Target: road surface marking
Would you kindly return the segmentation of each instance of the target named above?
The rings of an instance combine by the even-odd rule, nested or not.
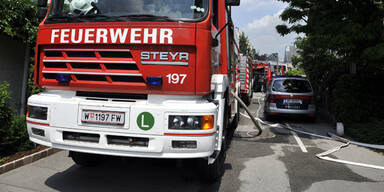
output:
[[[294,131],[290,131],[295,139],[299,146],[302,151],[302,152],[306,153],[308,152],[306,148],[301,140],[298,136]],[[290,128],[291,128],[288,124],[286,125]]]

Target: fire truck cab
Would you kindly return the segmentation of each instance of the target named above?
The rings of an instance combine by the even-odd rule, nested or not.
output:
[[[234,39],[231,15],[231,6],[238,6],[241,0],[52,0],[47,6],[47,0],[39,0],[39,15],[43,20],[39,26],[35,58],[35,84],[46,91],[32,96],[28,99],[27,127],[30,138],[35,143],[60,149],[68,150],[75,163],[82,165],[97,164],[97,155],[151,158],[196,159],[199,163],[201,172],[206,180],[217,180],[223,175],[226,152],[230,127],[236,128],[239,117],[239,106],[231,93],[239,94],[236,88],[236,67],[238,60],[238,51]]]

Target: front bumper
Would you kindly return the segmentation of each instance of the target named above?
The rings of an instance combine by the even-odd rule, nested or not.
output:
[[[137,100],[133,102],[89,100],[83,97],[77,97],[74,92],[66,91],[50,91],[37,95],[31,96],[28,101],[28,105],[41,106],[48,107],[48,120],[44,121],[30,118],[27,118],[27,126],[30,140],[36,143],[60,149],[89,153],[108,155],[134,157],[163,158],[193,158],[208,157],[213,154],[217,140],[217,115],[218,107],[211,102],[195,97],[170,96],[150,95],[147,100]],[[215,125],[213,129],[207,130],[168,130],[168,115],[214,115],[215,119]],[[81,114],[82,110],[92,110],[125,112],[125,124],[120,126],[85,124],[81,122]],[[147,140],[147,146],[127,145],[118,144],[109,142],[110,137],[142,138]],[[141,130],[138,124],[138,115],[144,112],[152,113],[155,121],[153,127],[149,130]],[[97,142],[89,142],[82,140],[67,140],[64,136],[65,133],[71,133],[97,136]],[[175,148],[172,144],[173,141],[196,141],[196,148]],[[36,130],[44,131],[44,134],[36,134]]]

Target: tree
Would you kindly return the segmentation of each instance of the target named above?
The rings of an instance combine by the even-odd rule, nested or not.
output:
[[[12,38],[21,40],[25,43],[30,45],[34,44],[36,38],[36,34],[38,27],[38,20],[36,16],[37,10],[36,2],[29,0],[0,0],[0,33],[8,36]]]
[[[242,55],[247,55],[251,57],[253,59],[255,59],[257,54],[256,50],[253,47],[248,38],[245,34],[246,33],[242,32],[241,33],[239,37],[239,43],[240,53],[244,54]]]
[[[249,44],[249,40],[247,36],[246,36],[244,32],[241,32],[239,39],[239,43],[240,53],[244,54],[242,55],[247,55],[248,51]]]
[[[19,40],[25,44],[27,48],[35,44],[37,28],[38,28],[38,20],[36,16],[37,9],[36,5],[36,1],[30,0],[0,0],[0,35],[4,35],[12,39]],[[23,115],[19,116],[16,115],[9,102],[10,96],[8,88],[9,88],[9,84],[5,82],[0,82],[0,161],[5,156],[13,153],[17,151],[21,151],[33,148],[33,144],[29,140],[25,122],[25,118]],[[31,49],[31,53],[33,53],[33,49]]]
[[[384,76],[384,12],[382,0],[326,0],[322,1],[314,0],[279,0],[289,3],[289,5],[280,16],[282,20],[288,23],[276,26],[276,29],[282,36],[293,32],[306,34],[304,38],[299,38],[296,43],[301,60],[303,68],[310,79],[320,99],[331,108],[335,115],[337,120],[347,120],[355,121],[368,120],[369,113],[377,117],[381,114],[375,112],[384,106],[381,102],[384,98],[370,87],[378,87],[383,86],[379,82]],[[352,102],[341,102],[346,98],[341,98],[337,95],[342,92],[350,97]],[[352,119],[347,117],[356,117],[357,113],[360,119]],[[363,88],[358,91],[351,86]],[[338,114],[345,114],[340,118]],[[358,84],[352,84],[348,82],[353,82]],[[345,106],[351,104],[356,106]],[[355,105],[359,103],[359,108]],[[346,94],[345,90],[349,90]]]
[[[303,59],[299,56],[297,56],[293,55],[291,58],[292,63],[293,67],[297,68],[301,68],[302,60]]]
[[[377,0],[330,0],[326,1],[310,0],[305,1],[297,0],[280,0],[291,4],[289,7],[282,12],[281,16],[282,20],[288,22],[291,26],[283,25],[279,25],[275,28],[282,36],[292,32],[307,34],[308,42],[313,47],[317,47],[318,51],[326,54],[330,54],[345,61],[344,64],[349,66],[353,65],[357,66],[357,71],[366,72],[366,70],[377,65],[381,65],[384,58],[384,39],[383,35],[384,29],[383,22],[384,14],[384,10]]]

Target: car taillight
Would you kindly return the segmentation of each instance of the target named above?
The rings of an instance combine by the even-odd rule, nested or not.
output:
[[[268,101],[270,103],[275,103],[276,96],[274,95],[270,95]]]

